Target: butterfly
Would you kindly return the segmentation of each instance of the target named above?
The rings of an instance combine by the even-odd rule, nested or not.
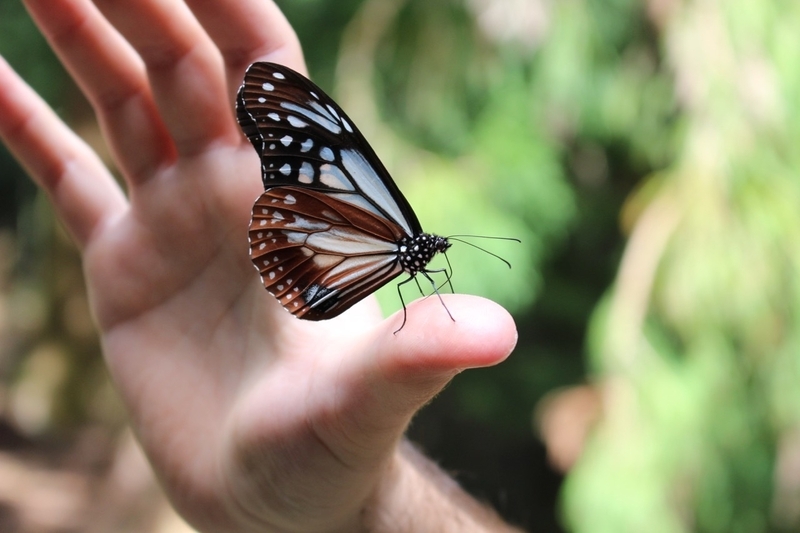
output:
[[[262,179],[265,190],[255,201],[249,228],[250,256],[267,290],[293,315],[306,320],[326,320],[337,316],[365,297],[404,273],[409,275],[401,285],[421,274],[437,289],[429,274],[445,270],[429,270],[428,265],[435,254],[445,252],[452,245],[447,238],[423,232],[417,216],[373,150],[352,121],[332,99],[310,80],[286,66],[258,61],[248,67],[236,99],[236,114],[239,125],[260,157]]]

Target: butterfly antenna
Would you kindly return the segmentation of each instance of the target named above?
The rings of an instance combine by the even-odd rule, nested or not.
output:
[[[482,251],[500,260],[507,265],[510,270],[511,264],[505,259],[498,255],[483,248],[472,243],[459,238],[459,236],[449,236],[448,239],[465,244]],[[520,240],[515,238],[495,237],[473,236],[468,237],[489,238],[487,239],[507,240],[521,242]]]
[[[462,234],[456,234],[445,237],[449,239],[452,238],[475,238],[496,240],[500,240],[513,241],[519,243],[523,242],[520,239],[511,237],[489,236],[484,235]],[[463,240],[458,242],[464,242]]]

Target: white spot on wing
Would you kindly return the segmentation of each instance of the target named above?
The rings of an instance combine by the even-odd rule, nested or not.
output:
[[[379,211],[375,206],[362,196],[359,194],[352,194],[344,193],[342,194],[336,194],[336,198],[344,202],[346,202],[359,207],[374,214],[377,218],[383,218],[384,214]]]
[[[332,188],[342,190],[353,191],[354,187],[338,166],[329,164],[325,164],[320,167],[320,182]]]
[[[264,103],[266,102],[266,98],[262,97],[259,97],[258,100],[258,102],[263,104]]]
[[[288,243],[301,243],[305,241],[307,234],[303,232],[287,230],[283,230],[282,233],[286,236]]]
[[[274,112],[272,112],[267,115],[269,118],[277,122],[281,121],[280,120],[280,118],[278,114]]]
[[[266,82],[262,84],[262,89],[266,91],[273,91],[274,89],[274,85],[268,82]]]
[[[351,126],[347,120],[342,117],[341,120],[341,122],[346,130],[351,133],[353,133],[353,130]]]
[[[283,145],[287,147],[292,143],[293,139],[291,136],[287,135],[284,136],[284,137],[280,139],[280,141]]]
[[[295,127],[296,128],[303,128],[307,126],[308,124],[299,118],[292,115],[288,115],[287,119],[291,126]]]
[[[274,72],[273,75],[276,79],[284,80],[285,78],[285,76],[280,72]]]
[[[284,198],[284,203],[288,205],[292,205],[296,203],[296,199],[293,195],[289,194],[287,194]]]
[[[291,171],[291,166],[287,163],[286,162],[279,170],[283,175],[288,176],[290,175]]]
[[[313,222],[298,215],[294,215],[294,221],[291,225],[292,228],[294,228],[309,232],[313,231],[317,231],[326,230],[330,228],[330,224],[323,222]]]
[[[338,120],[340,118],[338,114],[334,108],[329,104],[326,104],[326,107],[333,117]]]
[[[336,122],[335,114],[334,116],[329,112],[328,108],[322,106],[322,105],[315,102],[310,102],[309,104],[313,109],[326,118],[332,122]]]
[[[316,113],[309,109],[290,102],[281,102],[281,107],[299,114],[307,118],[313,122],[334,134],[339,134],[341,131],[341,127],[335,123],[334,119],[328,115],[327,110],[315,102],[310,103],[312,107],[320,113]]]
[[[314,169],[312,165],[308,161],[304,161],[301,166],[299,170],[299,174],[298,179],[301,183],[309,184],[313,182],[314,174]]]
[[[305,153],[309,151],[313,146],[313,140],[310,138],[301,144],[301,152]]]
[[[325,146],[320,149],[320,155],[323,160],[330,162],[334,161],[335,157],[334,153],[333,152],[329,147]]]

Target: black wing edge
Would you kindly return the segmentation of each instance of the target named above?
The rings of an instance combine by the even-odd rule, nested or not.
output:
[[[236,117],[242,131],[254,147],[259,156],[262,157],[263,141],[258,129],[257,123],[250,113],[246,110],[243,96],[244,88],[244,82],[238,90],[236,100]]]

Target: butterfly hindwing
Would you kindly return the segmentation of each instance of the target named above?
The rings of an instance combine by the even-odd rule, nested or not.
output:
[[[251,260],[258,269],[265,287],[288,310],[299,317],[314,320],[333,318],[362,298],[395,278],[403,271],[396,259],[396,245],[391,241],[393,232],[391,224],[345,202],[341,202],[316,191],[294,187],[275,187],[263,193],[255,203],[249,231],[250,238]]]

